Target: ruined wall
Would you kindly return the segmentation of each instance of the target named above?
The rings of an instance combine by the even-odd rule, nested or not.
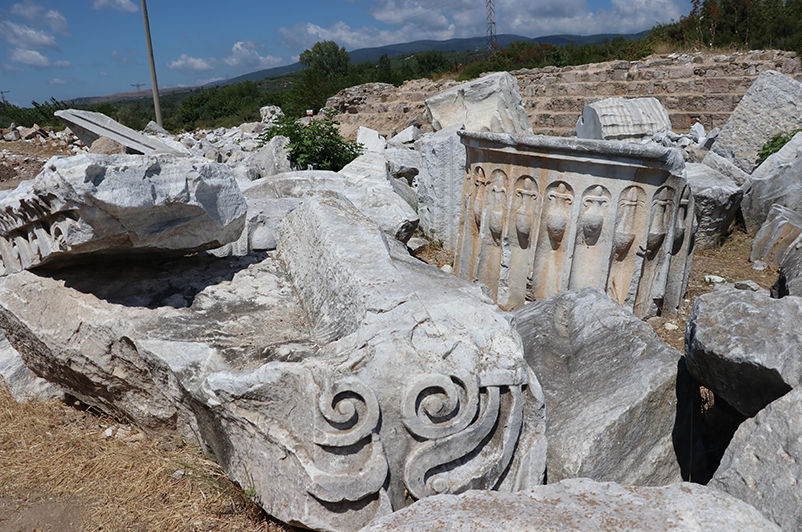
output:
[[[743,95],[760,73],[766,70],[777,70],[802,82],[800,59],[794,52],[770,51],[751,51],[720,55],[700,52],[691,54],[654,54],[640,61],[618,61],[560,68],[548,67],[515,71],[525,108],[536,133],[559,136],[572,131],[585,105],[604,98],[621,97],[632,98],[650,96],[657,98],[668,110],[674,132],[686,132],[696,120],[709,129],[723,125]],[[344,136],[354,138],[359,124],[390,135],[410,125],[427,126],[423,102],[428,96],[456,85],[455,81],[445,80],[434,82],[425,79],[407,82],[398,88],[385,84],[370,84],[346,89],[330,99],[327,105],[337,109]]]

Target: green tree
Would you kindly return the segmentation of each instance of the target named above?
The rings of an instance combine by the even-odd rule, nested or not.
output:
[[[429,76],[433,74],[444,72],[451,66],[441,51],[426,51],[415,54],[415,68],[418,74],[422,76]]]
[[[350,55],[343,47],[339,47],[334,41],[321,41],[312,46],[312,48],[304,51],[299,57],[299,62],[308,68],[323,76],[330,77],[337,77],[347,75],[350,64]]]

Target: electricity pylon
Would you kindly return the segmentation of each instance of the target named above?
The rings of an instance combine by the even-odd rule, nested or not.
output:
[[[490,53],[496,50],[496,29],[494,7],[494,0],[486,0],[487,12],[486,30],[487,38],[487,48]]]

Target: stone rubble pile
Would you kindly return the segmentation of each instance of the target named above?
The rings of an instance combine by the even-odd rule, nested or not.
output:
[[[757,168],[744,168],[737,153],[739,117],[769,106],[777,87],[793,96],[794,81],[766,71],[721,134],[696,125],[686,135],[675,134],[655,101],[601,103],[582,117],[597,119],[599,140],[533,136],[517,85],[509,74],[492,75],[469,84],[444,83],[440,94],[421,99],[417,112],[428,115],[436,132],[410,124],[396,134],[364,127],[353,129],[366,151],[339,172],[291,169],[285,139],[277,138],[260,148],[257,136],[282,111],[266,107],[258,124],[171,136],[154,125],[135,133],[101,116],[70,111],[60,115],[91,149],[126,152],[52,158],[37,178],[0,197],[0,384],[20,400],[69,394],[101,410],[125,417],[149,433],[195,440],[270,514],[292,525],[323,531],[450,530],[456,518],[465,531],[546,527],[551,530],[798,530],[802,523],[800,420],[800,294],[802,222],[790,192],[785,203],[762,201],[787,185],[769,185],[770,176],[797,177],[798,140]],[[749,285],[723,286],[696,300],[688,321],[685,356],[664,343],[641,318],[674,313],[684,298],[695,245],[716,245],[746,203],[759,213],[752,259],[780,265],[786,279],[770,295]],[[421,244],[416,232],[456,252],[454,276],[410,256]],[[393,91],[393,87],[352,87],[330,102],[346,114],[373,93]],[[701,385],[713,395],[720,416],[702,415]],[[747,130],[750,146],[771,132]],[[605,140],[604,128],[623,132],[618,140]],[[644,119],[647,108],[662,121]]]

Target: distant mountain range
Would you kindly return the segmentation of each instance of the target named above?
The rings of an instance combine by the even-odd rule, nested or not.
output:
[[[486,37],[473,37],[475,38],[453,39],[443,41],[423,40],[371,48],[366,48],[350,51],[351,62],[355,63],[378,60],[382,55],[394,56],[427,51],[477,51],[486,49],[487,43]],[[649,30],[634,34],[599,34],[587,36],[571,35],[554,35],[532,38],[509,34],[496,35],[496,43],[503,48],[516,41],[522,41],[538,43],[547,43],[555,45],[598,43],[620,36],[626,39],[638,39],[648,34]],[[233,84],[248,81],[256,81],[302,70],[302,66],[299,62],[294,64],[257,71],[222,81],[213,82],[209,85],[220,85]]]
[[[475,38],[453,39],[444,41],[424,40],[349,51],[352,63],[378,60],[383,55],[393,56],[428,51],[477,51],[486,49],[487,43],[486,37],[473,37]],[[496,43],[503,48],[516,41],[565,45],[571,43],[578,45],[602,42],[621,36],[626,39],[638,39],[648,34],[649,30],[634,34],[599,34],[587,36],[571,35],[554,35],[532,38],[509,34],[496,35]],[[304,67],[299,63],[257,71],[233,78],[210,83],[206,86],[227,85],[248,81],[257,81],[299,71]],[[149,97],[151,91],[138,91],[95,97],[87,97],[71,100],[73,104],[90,105],[104,102]],[[182,87],[184,88],[160,89],[159,94],[194,90],[201,87]]]

